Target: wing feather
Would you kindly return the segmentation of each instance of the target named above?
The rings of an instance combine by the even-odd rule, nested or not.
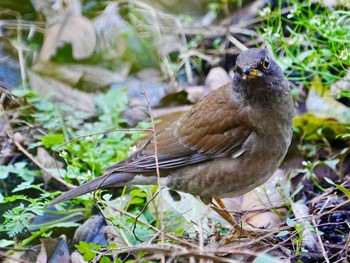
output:
[[[165,129],[156,135],[158,163],[160,169],[170,169],[201,162],[220,157],[231,155],[231,156],[238,152],[242,151],[242,145],[252,132],[248,117],[244,109],[235,104],[232,98],[231,87],[231,83],[217,90],[201,100],[188,112],[183,115],[178,121],[174,122]],[[155,153],[155,148],[153,140],[149,140],[144,146],[125,160],[107,169],[107,172],[149,172],[155,170],[156,166],[154,157]]]

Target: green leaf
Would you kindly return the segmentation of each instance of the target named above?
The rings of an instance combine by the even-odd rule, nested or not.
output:
[[[182,227],[178,228],[173,232],[177,235],[182,235],[184,233],[185,229]]]
[[[344,185],[336,184],[335,187],[336,187],[341,191],[350,199],[350,191],[343,186]]]
[[[8,166],[0,165],[0,179],[6,179],[8,177],[9,173],[9,168]]]
[[[63,143],[64,141],[64,139],[63,134],[53,134],[51,135],[43,136],[41,140],[45,147],[47,148],[51,148],[53,146],[59,145]]]
[[[335,185],[335,183],[330,179],[326,177],[324,177],[325,181],[332,185]]]
[[[13,189],[12,192],[16,192],[32,188],[32,186],[31,182],[22,182]]]
[[[330,184],[333,185],[339,190],[343,193],[350,199],[350,191],[342,185],[336,184],[330,179],[326,177],[323,178]]]
[[[9,246],[13,246],[15,243],[13,240],[9,240],[3,239],[1,240],[0,241],[0,246],[1,248]]]
[[[39,170],[30,170],[26,167],[28,163],[24,162],[17,162],[11,167],[9,167],[9,171],[16,174],[20,177],[25,181],[32,183],[34,181],[34,177],[39,174]]]
[[[83,256],[84,260],[89,261],[95,258],[97,254],[97,253],[92,250],[96,249],[97,250],[101,248],[101,246],[96,244],[91,243],[87,243],[82,241],[78,243],[80,244],[76,244],[75,246]]]
[[[141,204],[145,202],[143,198],[135,197],[130,201],[130,204]]]
[[[290,227],[294,227],[296,224],[294,220],[288,217],[286,220],[286,224]]]
[[[114,249],[118,247],[116,243],[111,243],[107,245],[106,249],[109,250]]]
[[[327,160],[323,161],[328,167],[336,171],[336,167],[338,164],[340,160],[338,159],[334,159],[332,160]]]
[[[144,192],[143,189],[135,189],[131,191],[130,190],[130,195],[134,197],[137,197],[144,198],[148,196],[147,193]]]
[[[27,89],[14,89],[13,91],[12,89],[12,94],[18,97],[22,97],[26,96],[31,93],[31,90]]]
[[[112,197],[112,195],[107,193],[108,194],[105,194],[102,196],[103,200],[108,201],[110,201]]]
[[[290,234],[290,232],[286,230],[282,231],[281,231],[275,236],[278,237],[285,236]]]
[[[103,256],[99,262],[104,263],[110,263],[111,261],[107,256]]]

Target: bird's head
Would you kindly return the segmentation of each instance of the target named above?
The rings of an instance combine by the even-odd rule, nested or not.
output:
[[[237,57],[235,69],[235,75],[239,75],[237,76],[244,80],[265,78],[269,76],[279,76],[282,74],[281,70],[277,64],[273,60],[266,49],[253,48],[247,50],[243,52]]]

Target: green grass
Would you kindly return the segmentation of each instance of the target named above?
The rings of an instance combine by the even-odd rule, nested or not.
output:
[[[310,86],[310,82],[315,75],[319,76],[327,87],[331,84],[343,78],[350,65],[350,11],[343,10],[338,5],[333,12],[328,8],[317,3],[311,4],[309,0],[302,4],[295,0],[291,0],[289,7],[289,13],[285,15],[281,15],[281,7],[273,11],[268,7],[261,11],[260,15],[263,20],[262,29],[261,33],[267,43],[271,45],[285,70],[286,74],[290,80]]]

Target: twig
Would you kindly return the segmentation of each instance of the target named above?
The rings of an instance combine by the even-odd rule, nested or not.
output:
[[[1,23],[4,28],[9,29],[18,29],[19,25],[22,29],[26,30],[30,30],[34,25],[36,31],[40,33],[44,33],[45,31],[45,24],[44,22],[36,21],[32,21],[20,19],[8,19],[4,20],[0,20]],[[1,13],[9,13],[7,12],[0,12]],[[16,15],[12,13],[12,15],[16,16]]]
[[[142,214],[143,214],[148,206],[155,198],[159,193],[160,192],[156,192],[151,198],[151,199],[147,201],[145,205],[143,207],[139,214],[136,216],[134,226],[133,224],[133,228],[132,230],[133,234],[138,241],[143,242],[143,241],[138,238],[135,232],[137,224],[137,222]]]
[[[179,242],[187,246],[198,249],[198,246],[197,246],[192,243],[186,241],[168,233],[163,233],[165,236],[169,238]],[[136,220],[136,216],[124,210],[114,207],[113,208],[113,209],[135,220]],[[139,222],[156,232],[160,231],[159,230],[159,229],[147,223],[140,219],[138,219],[138,223]]]
[[[316,223],[315,218],[316,217],[312,216],[312,223],[316,233],[318,242],[319,242],[322,253],[324,258],[327,263],[330,263],[329,259],[325,250],[323,243],[321,239],[320,234],[318,230],[317,224]]]
[[[240,49],[242,51],[248,50],[247,49],[247,47],[238,40],[232,35],[228,33],[225,35],[228,40],[234,45]]]
[[[350,204],[350,199],[349,199],[345,201],[331,209],[322,215],[327,214],[331,214],[333,212],[337,210],[343,206]]]
[[[216,251],[207,251],[206,253],[202,253],[199,251],[187,250],[181,247],[172,245],[170,247],[168,244],[169,248],[162,248],[155,246],[143,246],[114,249],[112,251],[120,251],[122,252],[127,249],[128,252],[134,253],[139,252],[143,252],[154,253],[153,257],[148,257],[149,260],[157,258],[161,255],[162,256],[166,256],[174,258],[177,257],[182,257],[187,258],[191,257],[209,260],[216,262],[224,262],[237,263],[238,261],[226,258],[219,257],[214,255],[209,254],[215,254]],[[134,261],[137,262],[144,262],[145,258],[143,258],[142,261]]]
[[[150,117],[152,125],[153,135],[154,155],[156,168],[157,180],[159,196],[160,200],[159,204],[160,216],[160,229],[164,229],[163,214],[163,203],[162,192],[160,191],[161,187],[160,180],[160,172],[158,158],[158,152],[156,135],[155,124],[149,99],[145,90],[141,93],[144,95],[146,99]],[[162,231],[161,234],[161,241],[163,247],[164,241],[164,231]]]
[[[128,128],[123,128],[119,129],[113,128],[104,131],[87,134],[78,136],[71,139],[59,145],[55,150],[56,151],[63,146],[72,142],[80,139],[83,138],[96,135],[105,134],[114,132],[119,131],[131,131],[129,132],[138,131],[146,131],[153,132],[152,129],[148,129]]]
[[[76,186],[71,184],[67,182],[61,178],[54,175],[46,168],[39,162],[35,159],[35,157],[31,154],[15,139],[13,139],[14,142],[18,149],[24,154],[34,163],[43,171],[52,178],[61,183],[67,187],[71,189],[76,188]]]

